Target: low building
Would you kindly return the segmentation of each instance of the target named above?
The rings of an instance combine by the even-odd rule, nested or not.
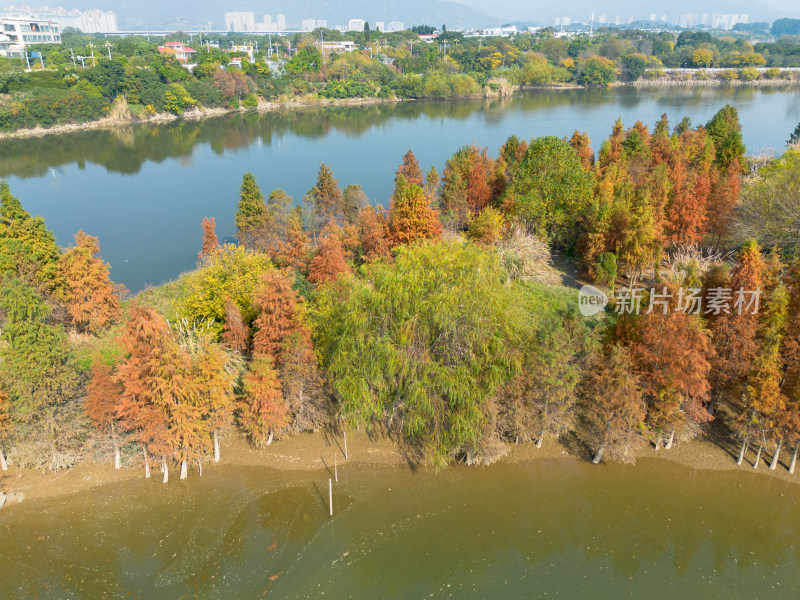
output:
[[[335,41],[331,42],[323,42],[323,54],[340,53],[351,52],[357,49],[356,44],[352,41]]]
[[[438,33],[433,33],[435,34],[418,34],[419,39],[424,42],[431,43],[437,39],[438,39],[439,35]]]
[[[516,26],[508,26],[504,27],[487,28],[483,30],[483,37],[507,37],[512,35],[516,35],[518,32]]]
[[[193,54],[197,52],[197,51],[187,46],[180,42],[168,42],[161,46],[158,47],[158,51],[162,54],[169,54],[174,55],[177,60],[181,62],[190,62]]]
[[[26,19],[20,18],[0,17],[0,57],[13,58],[21,58],[25,56],[26,47],[30,45],[43,44],[61,44],[61,35],[59,25],[48,20]]]

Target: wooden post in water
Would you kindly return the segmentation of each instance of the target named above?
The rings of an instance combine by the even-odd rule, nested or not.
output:
[[[338,472],[337,459],[337,455],[335,452],[334,459],[335,476],[335,480],[338,484]]]
[[[329,500],[330,516],[333,516],[333,508],[332,487],[332,481],[329,477]]]

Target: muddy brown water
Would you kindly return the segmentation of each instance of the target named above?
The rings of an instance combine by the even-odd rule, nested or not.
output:
[[[108,486],[95,492],[14,505],[0,513],[0,546],[4,562],[0,577],[0,598],[92,600],[110,598],[175,599],[340,598],[800,598],[800,562],[796,544],[800,530],[800,486],[748,471],[699,471],[658,459],[641,459],[635,466],[587,464],[570,458],[478,468],[454,467],[440,472],[342,465],[334,492],[334,517],[328,517],[328,473],[282,473],[261,468],[216,468],[183,482],[133,481]]]

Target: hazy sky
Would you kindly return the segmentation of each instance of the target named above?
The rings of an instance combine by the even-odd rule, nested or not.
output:
[[[487,13],[504,17],[513,15],[525,18],[531,18],[538,14],[557,12],[566,16],[572,14],[576,16],[588,11],[601,12],[621,12],[632,14],[656,11],[660,13],[705,12],[743,12],[756,15],[760,12],[758,7],[796,17],[800,12],[800,2],[796,0],[759,0],[755,2],[748,0],[677,0],[666,3],[662,1],[608,0],[563,0],[557,4],[543,0],[450,0],[468,5]]]

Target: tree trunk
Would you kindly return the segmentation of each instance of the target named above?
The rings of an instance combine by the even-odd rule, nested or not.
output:
[[[203,473],[202,461],[198,459],[197,463],[198,465],[199,476],[202,477]]]
[[[748,442],[746,438],[742,444],[737,461],[737,466],[741,466],[745,453],[747,449]]]
[[[541,448],[542,446],[544,434],[544,430],[543,429],[539,436],[537,439],[536,444],[536,448]]]
[[[167,458],[162,458],[162,466],[161,466],[163,474],[163,478],[162,482],[167,483],[169,479],[168,465],[166,459]]]
[[[119,445],[116,434],[114,424],[112,421],[111,425],[112,437],[114,449],[114,468],[119,471],[121,467],[121,458]]]
[[[673,444],[675,433],[674,429],[671,433],[665,446],[665,450],[670,450]]]
[[[188,464],[186,460],[183,460],[182,462],[181,460],[180,480],[185,480],[188,476]]]
[[[121,466],[121,459],[120,450],[118,445],[116,441],[114,443],[114,450],[115,454],[114,467],[116,470],[120,470]]]
[[[659,451],[661,446],[661,436],[657,437],[655,444],[655,451]]]
[[[779,440],[777,444],[775,453],[772,460],[769,468],[774,471],[778,465],[782,444],[782,440]]]
[[[798,448],[796,445],[790,465],[789,469],[789,473],[792,474],[794,473],[797,458],[798,452]]]
[[[143,446],[142,448],[144,457],[145,465],[145,478],[149,479],[151,475],[149,462],[146,448]]]
[[[8,465],[3,451],[1,447],[0,449],[0,467],[3,471],[7,471],[8,469]]]
[[[604,448],[602,445],[598,450],[593,459],[593,464],[598,464],[602,459],[602,457],[604,452]]]
[[[266,445],[271,445],[271,444],[273,440],[273,433],[274,432],[270,431]]]
[[[219,443],[218,432],[215,430],[213,434],[214,452],[214,459],[215,463],[220,462],[220,447]]]
[[[761,445],[760,443],[757,453],[753,466],[754,470],[758,467],[760,460],[762,450],[763,446],[763,442]]]

